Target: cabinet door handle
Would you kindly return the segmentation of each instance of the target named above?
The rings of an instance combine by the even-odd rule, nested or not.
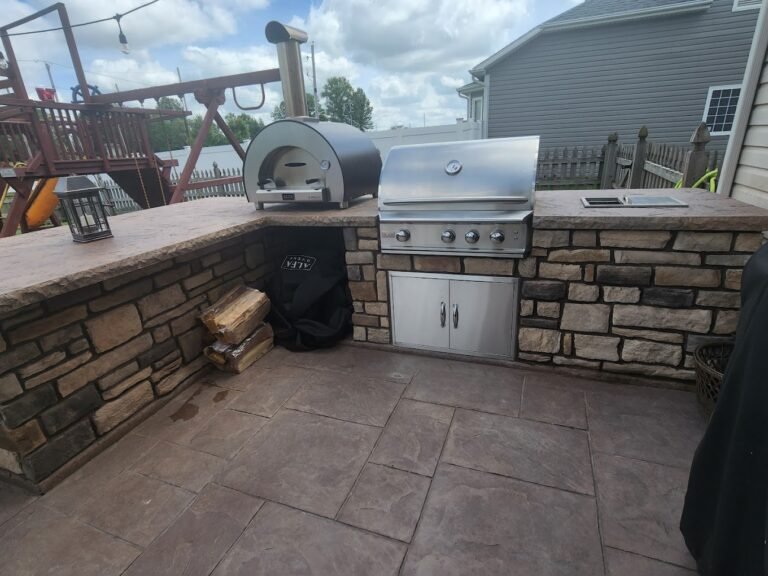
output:
[[[446,306],[445,302],[441,302],[440,313],[440,323],[441,327],[445,327],[446,321]]]
[[[458,328],[459,318],[459,308],[457,304],[452,305],[453,324],[454,328]]]

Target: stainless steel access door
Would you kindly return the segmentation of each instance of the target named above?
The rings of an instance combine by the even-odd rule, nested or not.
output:
[[[518,280],[514,278],[390,272],[390,293],[392,301],[393,319],[392,327],[394,344],[406,347],[450,351],[477,356],[513,357],[515,342]]]
[[[450,348],[448,314],[450,306],[449,297],[449,282],[441,278],[427,278],[410,275],[390,273],[391,291],[393,302],[393,323],[395,327],[395,344],[410,347],[425,347],[439,349],[446,349]]]

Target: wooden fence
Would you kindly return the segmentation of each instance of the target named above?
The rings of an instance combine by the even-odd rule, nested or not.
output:
[[[706,146],[711,138],[706,127],[703,123],[693,134],[689,145],[658,144],[648,140],[648,129],[642,128],[639,132],[637,141],[633,143],[619,143],[617,134],[611,134],[603,147],[585,147],[545,148],[540,151],[538,162],[536,190],[575,190],[624,188],[639,189],[673,188],[681,180],[685,186],[690,186],[708,171],[718,167],[722,159],[717,151],[707,151]],[[139,206],[113,181],[107,177],[97,177],[105,202],[116,213],[138,210]],[[211,197],[233,197],[245,195],[243,183],[239,182],[185,191],[185,201]],[[215,170],[198,170],[193,173],[192,182],[221,177],[232,177],[241,176],[240,168]]]

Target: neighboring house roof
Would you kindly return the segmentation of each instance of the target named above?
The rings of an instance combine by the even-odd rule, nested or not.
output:
[[[487,69],[508,56],[533,39],[543,33],[564,29],[582,27],[667,15],[702,11],[709,8],[714,0],[586,0],[585,2],[549,20],[520,37],[470,70],[473,77],[482,80]]]
[[[473,81],[459,88],[457,88],[457,92],[461,95],[469,95],[475,92],[483,91],[484,86],[481,82]]]

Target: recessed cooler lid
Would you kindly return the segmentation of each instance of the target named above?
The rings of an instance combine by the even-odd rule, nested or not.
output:
[[[539,136],[480,140],[392,147],[383,166],[379,186],[379,208],[381,212],[446,211],[529,211],[533,209],[539,142]]]

